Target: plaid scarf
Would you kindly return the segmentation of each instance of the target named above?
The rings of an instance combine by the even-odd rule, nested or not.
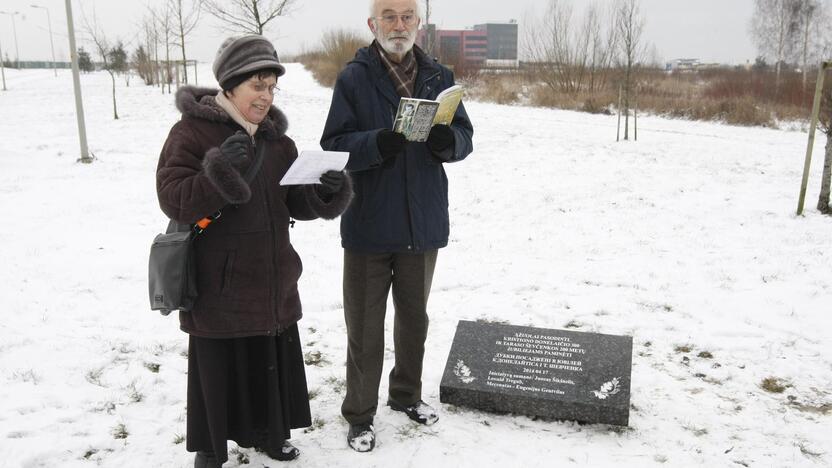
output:
[[[413,97],[417,72],[417,61],[415,55],[415,45],[404,57],[399,64],[391,60],[386,51],[374,40],[370,47],[375,50],[393,83],[398,93],[401,97]]]

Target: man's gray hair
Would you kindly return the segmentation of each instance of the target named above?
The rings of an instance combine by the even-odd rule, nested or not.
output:
[[[377,5],[380,0],[369,0],[369,17],[373,19],[376,15],[376,9]],[[416,6],[416,13],[419,18],[423,19],[424,17],[422,13],[423,7],[422,9],[421,1],[415,0]]]

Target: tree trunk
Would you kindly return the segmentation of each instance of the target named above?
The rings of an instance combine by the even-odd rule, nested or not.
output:
[[[779,93],[781,78],[781,62],[782,61],[778,60],[776,67],[775,89],[775,100],[779,97]]]
[[[832,130],[827,135],[827,140],[824,165],[822,176],[821,189],[817,209],[823,214],[832,214],[832,210],[829,205],[830,199],[830,185],[832,185]]]
[[[110,74],[112,82],[112,93],[113,101],[114,119],[118,121],[119,117],[117,112],[116,91],[116,83],[115,74],[111,72],[110,73]]]
[[[180,34],[180,40],[182,56],[182,60],[184,65],[184,71],[183,80],[185,84],[188,84],[187,61],[186,57],[185,40],[185,35],[183,27],[181,12],[181,2],[180,4],[179,16]]]
[[[629,131],[630,97],[631,75],[632,63],[628,61],[626,72],[625,80],[624,99],[625,120],[624,131],[624,141],[629,140]]]
[[[810,28],[810,21],[811,19],[809,13],[804,19],[805,25],[803,47],[803,51],[802,58],[803,62],[802,67],[802,90],[803,96],[805,96],[807,83],[808,61],[809,38]]]

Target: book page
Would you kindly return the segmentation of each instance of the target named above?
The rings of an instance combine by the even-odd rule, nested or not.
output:
[[[280,185],[288,185],[319,184],[321,175],[330,170],[342,171],[348,162],[350,152],[314,151],[303,150],[280,181]]]
[[[439,108],[433,121],[434,124],[450,125],[452,122],[457,109],[462,99],[464,92],[464,88],[460,85],[455,85],[441,92],[437,98],[440,104]]]

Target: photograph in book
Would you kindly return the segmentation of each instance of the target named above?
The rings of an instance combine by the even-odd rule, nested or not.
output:
[[[425,142],[433,125],[433,120],[439,107],[439,103],[435,101],[410,98],[401,98],[394,124],[393,131],[404,135],[408,141],[417,142]]]
[[[430,100],[411,98],[401,98],[394,122],[393,131],[404,135],[408,141],[419,142],[426,141],[431,128],[437,124],[450,125],[464,93],[464,87],[455,84],[438,95],[436,100]]]

